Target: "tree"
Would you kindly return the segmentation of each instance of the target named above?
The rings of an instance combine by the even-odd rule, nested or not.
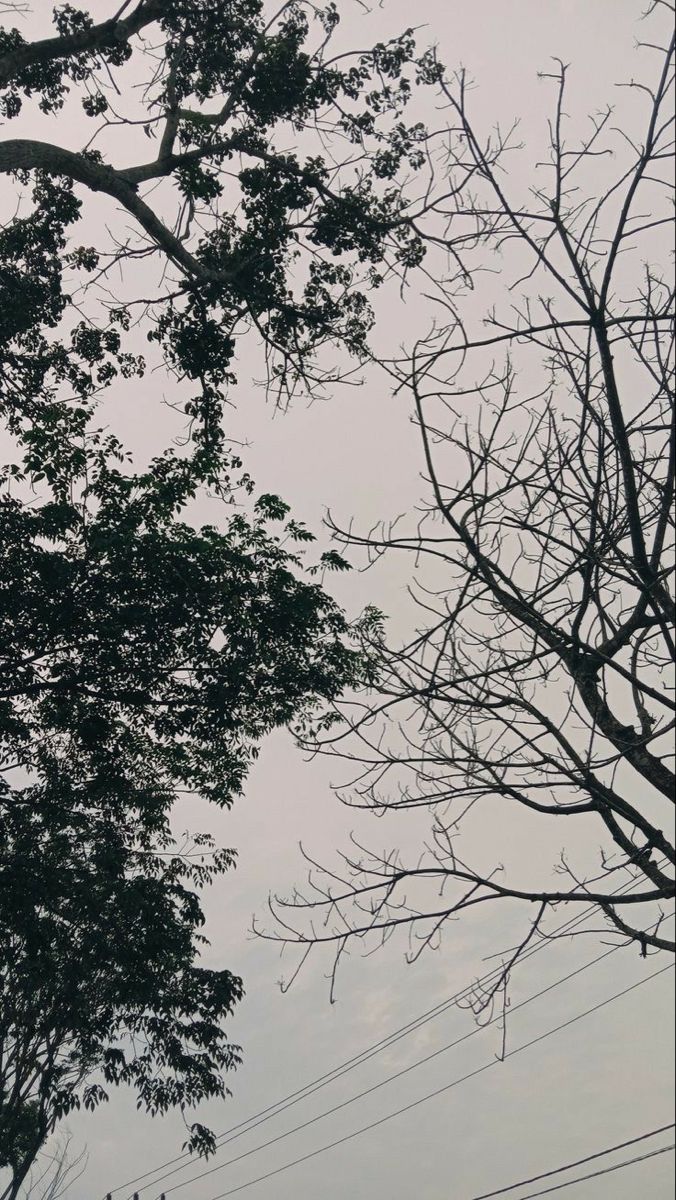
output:
[[[91,437],[81,495],[27,506],[6,497],[2,507],[3,578],[0,586],[2,787],[0,802],[0,1163],[13,1171],[3,1197],[14,1198],[45,1138],[65,1113],[106,1100],[108,1085],[134,1085],[141,1105],[151,1113],[190,1108],[205,1097],[225,1095],[224,1073],[239,1061],[222,1024],[242,992],[242,982],[228,970],[209,970],[198,964],[203,919],[197,890],[234,864],[235,851],[215,848],[203,834],[177,841],[172,825],[173,801],[185,791],[227,807],[239,792],[262,737],[339,690],[358,674],[359,658],[345,643],[346,621],[316,581],[301,576],[302,562],[291,543],[310,539],[276,496],[259,496],[251,520],[238,511],[224,525],[196,528],[179,517],[199,481],[198,466],[166,454],[140,476],[113,465],[116,444]],[[209,1151],[212,1135],[198,1123],[189,1130],[189,1146]],[[231,503],[226,476],[221,478],[223,498]],[[210,461],[209,484],[218,486]]]
[[[331,342],[363,357],[372,316],[365,291],[417,262],[424,249],[408,217],[396,173],[423,165],[424,131],[402,119],[413,82],[431,79],[431,58],[416,59],[412,35],[355,55],[327,56],[338,13],[287,2],[269,22],[257,0],[126,0],[102,22],[66,3],[55,10],[56,36],[30,41],[17,29],[0,30],[0,105],[4,122],[42,121],[46,137],[20,136],[0,140],[0,169],[17,183],[17,208],[0,230],[0,409],[10,440],[12,462],[3,474],[0,603],[0,733],[3,783],[0,798],[0,1164],[11,1172],[2,1198],[14,1200],[44,1140],[69,1110],[105,1101],[108,1086],[128,1083],[151,1114],[225,1094],[224,1075],[239,1059],[223,1025],[243,987],[231,972],[200,967],[200,887],[234,863],[234,851],[215,848],[199,834],[177,840],[172,825],[172,804],[183,790],[227,807],[240,791],[261,737],[292,720],[309,720],[315,704],[357,681],[361,667],[343,616],[308,572],[345,566],[334,552],[304,566],[301,549],[312,537],[276,496],[259,495],[229,447],[222,412],[235,380],[232,368],[238,334],[253,328],[265,348],[270,380],[282,397],[335,377],[317,356]],[[136,471],[119,440],[96,427],[96,405],[106,388],[144,375],[143,333],[177,381],[188,430],[181,451],[160,450],[147,471]],[[112,243],[77,245],[72,230],[91,207]],[[81,120],[95,122],[92,135],[74,146],[53,141],[55,113],[74,117],[57,127],[80,137]],[[204,493],[221,506],[214,526],[196,526],[190,505]],[[193,1122],[187,1145],[207,1153],[214,1143],[209,1130]],[[125,273],[114,296],[110,276],[122,265]],[[304,153],[279,149],[292,137]],[[155,142],[150,158],[137,148]]]
[[[87,1165],[87,1153],[85,1149],[76,1156],[71,1155],[72,1136],[66,1133],[62,1138],[43,1150],[38,1157],[35,1170],[30,1173],[26,1181],[25,1192],[26,1197],[34,1197],[40,1200],[56,1200],[68,1194],[68,1190],[83,1175]]]
[[[307,746],[355,762],[358,774],[343,790],[347,803],[379,814],[418,810],[432,813],[432,834],[423,847],[373,854],[359,842],[329,874],[313,863],[309,886],[273,904],[277,925],[269,934],[309,948],[327,942],[340,954],[353,939],[371,943],[407,928],[414,956],[459,915],[500,902],[532,913],[486,1002],[501,987],[525,947],[547,929],[546,914],[557,906],[592,906],[612,932],[642,950],[675,950],[673,931],[665,920],[674,896],[673,798],[673,601],[669,588],[674,548],[673,291],[666,272],[673,158],[673,41],[660,52],[653,34],[644,53],[660,57],[651,83],[632,84],[633,111],[619,120],[608,107],[576,141],[566,120],[568,69],[560,62],[545,78],[556,88],[548,161],[528,171],[529,193],[512,195],[508,156],[517,150],[513,132],[482,138],[469,117],[467,78],[442,78],[441,92],[450,115],[445,162],[447,186],[427,235],[448,255],[436,294],[446,314],[407,359],[386,363],[400,389],[409,389],[422,442],[430,499],[417,527],[407,533],[400,523],[363,536],[332,526],[343,545],[366,548],[372,557],[404,551],[415,558],[421,627],[403,647],[387,641],[381,614],[372,611],[365,646],[371,661],[372,695],[328,710]],[[527,862],[527,838],[560,836],[574,843],[559,859],[559,883],[541,857]],[[488,268],[483,323],[472,293],[482,268]],[[521,861],[504,866],[487,854],[504,854],[523,837]],[[600,842],[600,858],[592,869],[584,861]]]
[[[224,389],[234,382],[232,364],[237,336],[252,327],[265,346],[271,384],[283,396],[336,377],[316,356],[330,342],[362,356],[373,317],[365,291],[380,284],[385,273],[405,270],[424,253],[396,178],[401,168],[417,170],[425,164],[425,130],[402,119],[414,82],[427,83],[434,70],[429,54],[416,59],[412,33],[364,53],[328,55],[339,12],[288,2],[268,21],[260,0],[140,0],[123,4],[103,23],[66,3],[55,9],[56,36],[30,42],[16,29],[0,31],[0,112],[20,126],[24,110],[45,125],[45,139],[19,137],[0,140],[0,170],[33,192],[20,198],[31,210],[9,222],[2,234],[2,402],[14,429],[46,421],[47,398],[65,382],[84,402],[117,376],[143,372],[143,361],[129,350],[129,311],[161,349],[167,366],[197,394],[185,400],[188,415],[216,437]],[[82,191],[97,204],[100,226],[112,219],[112,245],[81,246],[68,240],[83,211]],[[76,99],[94,126],[84,145],[73,148],[53,142],[53,115],[66,108],[79,132]],[[122,297],[111,296],[111,275],[123,262],[127,269]],[[116,168],[120,132],[139,157]],[[150,288],[148,259],[159,266]],[[137,143],[156,142],[149,158]],[[290,140],[304,152],[279,149]],[[306,12],[316,17],[314,36]]]

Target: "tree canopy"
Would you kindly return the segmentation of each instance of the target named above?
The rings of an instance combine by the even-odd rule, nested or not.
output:
[[[437,71],[429,54],[416,58],[412,33],[363,53],[328,55],[338,10],[287,3],[269,20],[259,0],[169,0],[123,4],[116,16],[97,24],[88,12],[64,4],[55,10],[56,36],[28,43],[16,28],[0,32],[0,101],[7,128],[42,125],[45,137],[6,137],[0,140],[0,168],[26,190],[19,215],[2,232],[3,403],[16,422],[32,422],[63,381],[85,400],[116,377],[142,372],[142,359],[124,347],[132,300],[141,301],[147,337],[160,343],[166,364],[195,390],[186,407],[215,436],[221,392],[231,381],[236,335],[252,327],[265,345],[271,381],[283,396],[332,376],[316,357],[325,343],[340,344],[360,355],[373,318],[366,293],[388,272],[407,270],[423,253],[412,210],[396,180],[401,168],[414,172],[425,164],[425,133],[420,123],[405,124],[405,108],[415,83],[431,82]],[[73,240],[77,222],[95,203],[101,222],[112,214],[112,244],[78,245]],[[72,110],[78,139],[82,136],[77,110],[92,122],[91,134],[73,147],[54,140],[54,115]],[[112,271],[125,262],[124,303],[110,294]],[[150,258],[159,260],[156,294],[147,297]]]
[[[215,847],[199,831],[181,838],[172,827],[173,801],[185,792],[227,806],[239,792],[265,733],[310,714],[360,677],[361,664],[344,617],[322,588],[316,572],[347,565],[334,551],[306,560],[311,535],[276,496],[258,493],[228,442],[222,409],[233,389],[237,338],[251,331],[265,350],[269,383],[281,399],[339,375],[320,358],[326,344],[363,358],[373,317],[367,291],[418,262],[423,251],[397,177],[423,166],[425,131],[403,119],[413,88],[435,78],[432,58],[416,56],[412,34],[366,51],[329,55],[338,10],[287,2],[270,20],[258,0],[126,0],[104,21],[67,3],[54,8],[54,34],[31,41],[17,28],[0,29],[0,171],[13,181],[12,209],[0,231],[0,409],[9,449],[2,477],[0,613],[0,947],[0,1162],[12,1175],[2,1196],[15,1198],[44,1139],[66,1112],[103,1101],[111,1084],[130,1083],[149,1113],[181,1109],[225,1092],[224,1074],[239,1060],[223,1024],[243,990],[234,973],[200,966],[201,887],[234,864],[235,851]],[[133,385],[142,405],[145,358],[158,350],[186,420],[182,448],[161,446],[141,472],[96,415],[102,393]],[[211,1133],[193,1121],[187,1145],[209,1152]],[[208,497],[218,514],[209,526],[195,520],[195,501]],[[80,221],[97,228],[94,245],[76,240]]]
[[[0,976],[0,1143],[3,1161],[22,1179],[47,1132],[73,1106],[98,1104],[110,1083],[132,1083],[149,1112],[187,1106],[225,1091],[223,1072],[238,1061],[222,1025],[243,987],[230,970],[205,970],[198,962],[202,920],[198,889],[234,864],[235,852],[215,847],[203,834],[178,840],[171,821],[174,800],[186,792],[228,807],[239,793],[262,736],[336,693],[359,674],[359,657],[346,645],[346,621],[318,583],[308,576],[292,543],[310,540],[276,496],[259,496],[251,520],[237,511],[221,524],[195,528],[179,512],[199,482],[196,466],[166,455],[141,476],[110,464],[114,446],[93,442],[87,456],[87,493],[77,502],[48,501],[29,508],[7,496],[2,505],[3,580],[0,586],[2,791],[0,802],[0,939],[3,967]],[[208,1150],[209,1133],[196,1124],[189,1144]]]

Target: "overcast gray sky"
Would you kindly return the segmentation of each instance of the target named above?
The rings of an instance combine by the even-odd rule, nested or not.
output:
[[[229,1167],[222,1164],[316,1115],[476,1028],[470,1013],[454,1007],[345,1077],[228,1146],[214,1159],[147,1186],[117,1191],[118,1200],[139,1189],[142,1200],[153,1200],[161,1190],[179,1200],[211,1200],[429,1094],[489,1063],[491,1068],[405,1113],[240,1193],[256,1200],[464,1200],[578,1158],[669,1121],[672,1104],[671,971],[504,1062],[496,1063],[502,1033],[490,1027],[360,1101]],[[231,814],[186,810],[177,820],[213,830],[223,843],[238,847],[240,866],[206,896],[208,961],[243,974],[247,995],[231,1024],[230,1036],[244,1047],[244,1065],[230,1080],[233,1097],[199,1114],[221,1132],[319,1076],[463,987],[489,967],[483,958],[511,944],[520,925],[511,910],[449,925],[441,950],[407,967],[402,940],[369,959],[349,958],[340,975],[337,1004],[329,1005],[324,962],[310,963],[288,993],[281,994],[277,980],[290,969],[271,944],[249,938],[252,913],[264,911],[268,891],[285,891],[302,876],[299,840],[319,856],[344,842],[355,820],[336,802],[329,785],[341,778],[336,764],[305,762],[284,734],[269,739],[242,798]],[[544,138],[547,94],[537,76],[554,54],[570,63],[573,92],[580,114],[606,104],[615,83],[639,72],[640,3],[627,0],[436,0],[388,0],[368,14],[344,4],[345,40],[364,47],[413,23],[426,26],[419,39],[437,41],[448,66],[464,65],[478,83],[472,106],[480,124],[522,117],[524,138]],[[370,374],[362,385],[280,416],[243,381],[232,429],[250,442],[246,465],[266,491],[278,491],[310,527],[318,531],[327,505],[340,520],[355,516],[362,527],[413,509],[421,496],[421,458],[405,397],[392,400],[385,378]],[[88,1168],[68,1194],[71,1200],[93,1200],[180,1153],[184,1130],[178,1117],[153,1120],[136,1112],[131,1097],[121,1093],[97,1113],[70,1118],[74,1149],[88,1146]],[[507,1049],[515,1049],[667,965],[661,956],[642,961],[634,949],[616,953],[508,1018]],[[514,973],[511,1008],[596,957],[608,945],[594,934],[548,947]],[[567,1190],[572,1200],[632,1200],[639,1194],[666,1200],[672,1195],[672,1157],[664,1156]],[[335,590],[352,612],[374,602],[406,626],[406,562],[335,580]],[[160,396],[167,383],[155,375],[146,405],[128,395],[118,413],[120,425],[141,450],[153,444]],[[403,304],[387,309],[387,333],[394,343],[405,339],[412,315]],[[376,831],[377,841],[399,843],[411,835],[405,820]],[[49,5],[35,4],[31,28],[47,30]],[[110,6],[100,2],[91,9],[106,15]]]

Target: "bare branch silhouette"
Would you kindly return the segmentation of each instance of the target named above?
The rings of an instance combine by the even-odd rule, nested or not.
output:
[[[272,902],[274,926],[263,935],[294,942],[377,945],[399,928],[409,930],[411,958],[437,940],[452,919],[500,901],[533,912],[489,998],[496,995],[527,944],[546,933],[546,915],[554,906],[595,904],[606,928],[645,952],[675,949],[663,919],[673,898],[673,601],[670,586],[674,550],[673,289],[667,272],[673,159],[673,41],[660,55],[652,83],[622,95],[636,105],[643,130],[640,142],[630,141],[609,108],[575,141],[565,118],[569,70],[557,61],[543,81],[556,89],[547,160],[530,168],[528,194],[513,198],[508,157],[516,147],[511,134],[483,138],[471,120],[464,72],[440,84],[450,121],[444,151],[445,191],[418,226],[437,254],[436,296],[445,315],[407,357],[384,363],[401,392],[409,392],[424,453],[429,500],[414,529],[385,525],[364,535],[331,524],[337,540],[376,559],[396,552],[411,555],[421,627],[403,647],[388,641],[380,614],[367,612],[361,630],[371,672],[371,693],[332,711],[303,742],[312,751],[340,756],[356,767],[352,782],[339,792],[346,803],[378,814],[428,809],[433,827],[419,859],[407,848],[382,854],[355,843],[338,877],[312,861],[308,888]],[[552,832],[561,832],[560,886],[553,886],[551,862],[531,860],[527,869],[486,863],[486,829],[507,848],[518,839],[527,857],[528,830]],[[577,870],[562,835],[588,850],[601,845],[597,869]]]

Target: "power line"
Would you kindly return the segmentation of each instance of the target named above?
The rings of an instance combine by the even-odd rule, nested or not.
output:
[[[164,1191],[168,1194],[214,1174],[311,1126],[343,1109],[407,1074],[412,1070],[431,1061],[447,1051],[470,1039],[492,1025],[503,1020],[503,1014],[499,1013],[479,1026],[475,1026],[467,1033],[381,1080],[357,1094],[308,1119],[300,1124],[232,1158]],[[615,946],[579,968],[523,1000],[510,1010],[513,1014],[572,979],[617,951],[621,947]],[[185,1168],[180,1167],[161,1176],[153,1181],[153,1187]]]
[[[435,1018],[464,1000],[469,1000],[478,988],[485,987],[497,978],[504,969],[502,964],[457,993],[445,999],[362,1051],[293,1092],[219,1134],[216,1140],[220,1148],[260,1126],[343,1076]],[[545,949],[558,937],[572,932],[596,911],[596,905],[592,905],[565,921],[548,935],[525,950],[518,962],[524,962],[533,955]],[[168,1160],[112,1189],[108,1196],[155,1176],[166,1167],[182,1162],[184,1166],[177,1169],[188,1169],[195,1161],[189,1151]],[[634,890],[640,884],[641,880],[631,880],[619,886],[611,896]],[[153,1186],[166,1175],[145,1186]]]
[[[676,1149],[676,1143],[668,1146],[622,1162],[603,1169],[554,1186],[538,1192],[529,1194],[521,1200],[530,1200],[573,1186],[577,1183],[608,1174],[645,1160],[653,1158]]]
[[[174,1186],[170,1191],[176,1191],[187,1184],[207,1177],[287,1138],[298,1132],[302,1131],[328,1116],[332,1115],[405,1075],[416,1068],[427,1063],[479,1033],[485,1028],[502,1020],[501,1013],[480,1025],[475,1027],[467,1033],[347,1099],[262,1143],[223,1163],[208,1169]],[[620,949],[620,945],[616,945],[591,961],[522,1001],[510,1011],[515,1012],[577,976]],[[185,1163],[153,1179],[153,1187],[189,1167],[191,1163]],[[221,1143],[219,1150],[242,1135],[237,1134]],[[256,1127],[252,1124],[246,1133]]]
[[[210,1200],[223,1200],[256,1184],[265,1181],[318,1156],[384,1124],[395,1117],[403,1114],[496,1066],[500,1060],[493,1058],[490,1062],[418,1099],[334,1141],[307,1153],[273,1170],[217,1195]],[[669,965],[611,996],[563,1023],[521,1045],[505,1055],[505,1059],[513,1057],[596,1012],[618,999],[632,992],[644,984],[673,969],[673,965]]]
[[[472,1200],[488,1200],[526,1186],[586,1164],[592,1161],[654,1137],[675,1127],[675,1123],[673,1122],[646,1133],[551,1170],[481,1195],[472,1198]]]

